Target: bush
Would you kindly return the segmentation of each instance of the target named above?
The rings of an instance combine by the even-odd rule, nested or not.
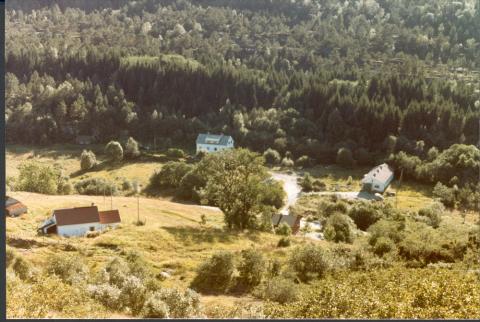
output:
[[[88,195],[115,195],[117,192],[117,188],[115,184],[102,178],[89,178],[77,182],[75,185],[75,188],[79,194]]]
[[[328,264],[324,250],[318,246],[310,244],[303,246],[299,246],[294,249],[291,254],[289,260],[290,265],[295,272],[297,276],[301,281],[305,282],[315,278],[323,277],[326,272],[328,268]]]
[[[342,214],[338,213],[334,214],[328,218],[324,230],[324,235],[327,240],[338,242],[342,242],[351,243],[353,240],[353,234],[350,228],[349,217]]]
[[[434,228],[438,228],[440,225],[442,218],[443,212],[444,214],[445,209],[443,205],[438,203],[435,203],[431,205],[423,208],[418,211],[419,216],[427,218],[427,224],[428,224]]]
[[[312,177],[309,173],[307,173],[302,177],[304,178],[301,178],[299,183],[302,189],[302,191],[307,192],[313,191],[314,190],[313,185],[314,181]]]
[[[333,214],[336,213],[340,213],[344,214],[347,213],[348,209],[347,204],[343,201],[337,201],[333,202],[324,200],[322,200],[319,205],[319,212],[325,217],[329,217]]]
[[[96,164],[97,163],[95,154],[91,151],[87,150],[83,150],[80,157],[80,162],[81,170],[86,171],[92,169]]]
[[[373,247],[373,251],[376,255],[381,256],[391,251],[395,248],[395,243],[390,239],[386,237],[381,237],[376,240],[376,242]]]
[[[200,311],[200,300],[198,294],[192,290],[188,289],[183,292],[176,289],[170,289],[164,288],[152,294],[147,300],[142,311],[142,315],[145,317],[184,318],[189,318],[197,316]]]
[[[88,270],[86,266],[78,256],[53,255],[48,258],[48,262],[46,270],[48,274],[52,274],[56,275],[61,279],[68,284],[72,284],[79,283],[85,281],[88,275]]]
[[[115,310],[121,308],[120,298],[121,290],[117,287],[107,283],[96,285],[89,285],[87,289],[91,297],[98,301],[108,308]]]
[[[159,318],[164,319],[169,318],[169,311],[168,306],[160,297],[157,293],[152,294],[146,301],[142,309],[141,316],[147,318]]]
[[[126,144],[125,151],[125,157],[132,159],[138,157],[140,154],[138,143],[131,137],[130,136]]]
[[[176,148],[169,148],[166,153],[167,156],[171,158],[184,158],[186,155],[184,151],[180,149]]]
[[[261,204],[265,206],[270,206],[279,209],[283,206],[286,194],[283,188],[282,183],[276,180],[272,179],[270,183],[264,186],[260,194]]]
[[[287,237],[283,237],[278,241],[277,246],[278,247],[286,247],[290,246],[291,242],[290,238]]]
[[[281,156],[280,155],[276,150],[270,148],[266,150],[263,155],[267,164],[274,165],[278,164],[281,160]]]
[[[225,292],[230,288],[232,281],[235,268],[233,253],[223,251],[215,254],[209,259],[202,263],[197,270],[197,274],[192,283],[192,288],[205,292]]]
[[[120,258],[116,257],[106,265],[105,270],[107,274],[108,281],[112,284],[120,288],[121,288],[123,284],[130,272],[130,270],[127,262]]]
[[[283,158],[281,162],[281,166],[284,167],[289,168],[287,167],[292,167],[294,166],[294,162],[290,158],[284,157],[286,158]]]
[[[63,181],[58,184],[58,188],[57,190],[59,194],[64,195],[69,195],[73,192],[74,188],[73,184],[71,182],[67,181]]]
[[[449,207],[453,207],[455,203],[455,196],[453,188],[449,188],[441,183],[442,182],[437,182],[433,190],[433,195],[439,199],[445,206]]]
[[[305,155],[300,157],[296,160],[295,165],[301,167],[309,167],[313,165],[313,160],[309,157]]]
[[[125,191],[129,191],[133,189],[133,185],[131,181],[127,179],[125,179],[122,183],[122,190]]]
[[[375,245],[377,240],[382,237],[386,237],[396,243],[399,243],[404,237],[404,223],[391,220],[381,219],[377,222],[368,228],[368,232],[370,233],[369,242],[370,245]]]
[[[120,290],[121,290],[119,301],[123,307],[129,308],[134,314],[138,314],[142,309],[146,299],[147,294],[147,290],[141,279],[135,276],[131,275],[126,277],[123,282]]]
[[[12,267],[14,271],[19,278],[23,280],[29,279],[32,275],[32,271],[31,264],[22,257],[18,256],[15,261]]]
[[[370,203],[364,202],[360,202],[353,205],[348,212],[349,217],[353,220],[358,228],[364,231],[366,231],[370,226],[376,222],[382,217],[382,213],[377,209]]]
[[[11,247],[7,246],[6,249],[6,266],[7,268],[11,266],[14,262],[17,256],[16,253]]]
[[[169,161],[163,166],[159,172],[155,172],[150,179],[150,186],[157,188],[165,187],[174,188],[179,188],[183,177],[188,173],[193,170],[193,166],[184,162]]]
[[[59,169],[33,161],[23,162],[18,168],[19,174],[16,183],[15,190],[20,191],[25,191],[52,195],[57,194],[58,188],[58,183],[61,176]]]
[[[354,161],[351,150],[347,148],[340,148],[337,153],[336,163],[344,167],[348,168],[353,166],[354,165]]]
[[[284,236],[290,236],[292,232],[291,228],[288,224],[284,223],[282,223],[276,228],[275,232],[276,234]]]
[[[282,304],[296,301],[298,298],[298,287],[293,281],[280,277],[275,277],[266,282],[265,288],[263,294],[263,298],[268,300],[277,302]]]
[[[249,288],[259,285],[263,277],[265,270],[266,262],[261,252],[257,250],[253,249],[248,249],[246,250],[242,250],[241,255],[241,261],[238,267],[239,275],[239,281],[240,285],[244,287]]]
[[[107,157],[111,162],[118,162],[122,160],[124,155],[123,149],[120,143],[116,141],[111,141],[106,145],[105,150]]]

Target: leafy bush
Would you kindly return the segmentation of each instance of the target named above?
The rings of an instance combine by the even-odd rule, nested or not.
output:
[[[124,154],[123,149],[120,143],[116,141],[111,141],[106,145],[105,150],[105,152],[107,156],[108,159],[113,162],[118,162],[122,160],[123,160]]]
[[[120,298],[121,292],[119,288],[113,285],[107,283],[96,285],[89,285],[87,289],[91,297],[98,301],[104,305],[108,308],[115,310],[121,308]]]
[[[327,240],[338,242],[342,242],[351,243],[353,240],[353,233],[351,230],[348,216],[338,213],[334,214],[327,219],[324,230],[324,235]]]
[[[385,237],[391,240],[396,243],[399,243],[404,237],[404,224],[401,222],[391,220],[381,219],[378,222],[369,227],[368,232],[370,233],[369,242],[370,245],[375,245],[377,241],[380,237]]]
[[[328,269],[328,263],[326,258],[326,254],[324,250],[318,246],[308,244],[308,245],[296,247],[291,253],[289,260],[289,264],[296,273],[297,277],[304,282],[308,281],[314,278],[323,277]]]
[[[34,161],[28,161],[19,165],[19,174],[16,181],[15,190],[33,192],[52,195],[57,193],[58,189],[58,182],[61,176],[60,170],[48,165],[43,165]]]
[[[395,243],[390,239],[386,237],[381,237],[376,240],[376,241],[373,247],[373,252],[377,255],[382,256],[387,253],[391,251],[395,248]]]
[[[188,289],[183,292],[176,289],[163,288],[150,296],[145,303],[142,313],[143,317],[186,318],[196,317],[200,311],[200,300],[199,296],[195,291]]]
[[[59,182],[58,187],[57,189],[59,194],[64,195],[68,195],[72,193],[74,189],[74,187],[71,182],[67,181],[61,181],[63,182]]]
[[[15,251],[9,246],[7,246],[6,249],[6,266],[7,268],[11,266],[14,262],[17,256]]]
[[[107,274],[108,282],[120,288],[121,288],[126,278],[130,272],[130,269],[127,262],[120,258],[115,257],[106,265],[105,270]]]
[[[131,181],[127,179],[124,179],[122,183],[122,190],[125,191],[129,191],[133,189],[133,185]]]
[[[276,150],[269,148],[263,154],[266,163],[271,165],[275,165],[281,162],[281,157],[279,153]]]
[[[138,144],[136,140],[135,140],[131,137],[129,137],[125,147],[125,157],[132,159],[138,157],[140,154],[140,152]]]
[[[282,167],[290,168],[294,166],[294,162],[290,158],[286,157],[282,159],[281,164]]]
[[[32,268],[30,262],[29,262],[22,257],[18,255],[12,267],[14,272],[15,272],[20,279],[24,280],[29,279],[32,275]]]
[[[267,185],[264,185],[260,192],[260,200],[263,206],[271,206],[279,210],[283,205],[286,194],[283,188],[282,183],[276,180],[271,179]]]
[[[180,149],[176,148],[169,148],[166,153],[167,156],[171,158],[184,158],[186,155],[184,151]]]
[[[309,167],[313,165],[313,160],[309,157],[305,155],[300,157],[295,161],[295,165],[301,167]]]
[[[85,171],[88,170],[92,169],[96,164],[97,163],[95,154],[92,151],[88,150],[83,150],[80,157],[80,163],[81,169]]]
[[[119,301],[123,307],[129,308],[134,314],[138,314],[142,309],[146,299],[147,293],[147,289],[144,284],[142,280],[136,276],[130,275],[125,278],[123,282],[120,290],[121,290]]]
[[[460,274],[455,270],[441,269],[407,269],[399,267],[363,272],[354,272],[348,271],[330,276],[318,282],[313,290],[303,294],[295,304],[280,305],[276,303],[266,303],[265,308],[266,318],[307,318],[311,319],[328,317],[333,318],[380,319],[397,319],[401,318],[416,319],[466,319],[480,315],[480,291],[476,276],[470,273]]]
[[[288,279],[281,277],[275,277],[267,281],[263,293],[263,298],[268,300],[277,302],[282,304],[296,301],[299,295],[298,286],[292,281]]]
[[[340,148],[337,153],[336,163],[344,167],[348,168],[354,165],[354,161],[352,153],[350,149],[346,148]]]
[[[348,210],[347,204],[343,201],[335,201],[333,202],[325,200],[322,200],[319,205],[319,212],[325,216],[326,217],[328,217],[335,213],[339,213],[346,214]]]
[[[244,287],[249,288],[259,285],[263,277],[265,270],[266,262],[261,252],[257,250],[253,249],[249,249],[241,251],[241,261],[238,267],[239,275],[239,284]]]
[[[352,218],[358,228],[364,231],[366,231],[370,226],[376,222],[382,217],[382,213],[377,209],[370,203],[364,202],[360,202],[353,205],[348,212],[349,217]]]
[[[438,181],[433,190],[433,195],[439,199],[445,206],[449,207],[453,207],[455,203],[455,197],[454,190],[444,185],[440,182],[439,183]]]
[[[444,213],[445,209],[443,205],[438,203],[435,203],[431,205],[423,208],[418,211],[418,215],[422,217],[424,217],[428,219],[427,224],[428,224],[434,228],[438,228],[441,222],[443,213]]]
[[[232,281],[235,268],[233,253],[223,251],[215,254],[209,259],[202,263],[197,270],[197,274],[192,283],[193,288],[203,292],[225,292],[230,288]]]
[[[275,232],[276,234],[284,236],[290,236],[292,233],[291,227],[287,224],[286,223],[282,223],[276,228]]]
[[[158,293],[155,293],[149,297],[144,304],[142,309],[141,316],[147,318],[157,318],[164,319],[169,318],[169,310],[168,306],[160,297]]]
[[[287,237],[283,237],[278,241],[277,246],[278,247],[286,247],[290,246],[291,242],[290,238]]]
[[[180,184],[183,177],[193,169],[193,166],[184,162],[169,161],[164,165],[159,172],[155,172],[150,179],[150,186],[152,187],[159,188],[163,187],[176,188],[180,187]]]
[[[87,178],[79,181],[75,184],[75,188],[79,194],[88,195],[115,195],[117,192],[117,188],[115,184],[102,178]]]
[[[47,273],[56,275],[66,283],[71,284],[80,283],[85,281],[88,275],[88,269],[86,266],[78,256],[53,255],[48,258],[48,263],[46,269]]]

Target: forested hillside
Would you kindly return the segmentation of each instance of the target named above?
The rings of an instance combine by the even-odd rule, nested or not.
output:
[[[296,157],[307,155],[321,162],[333,162],[339,148],[346,147],[354,152],[355,159],[375,160],[389,152],[402,150],[420,157],[433,146],[443,150],[455,143],[474,144],[478,142],[480,106],[480,1],[395,1],[389,0],[347,1],[232,1],[228,0],[174,1],[35,1],[7,2],[6,25],[6,114],[8,142],[41,144],[70,142],[79,134],[96,134],[101,142],[117,137],[125,130],[145,144],[152,144],[154,137],[165,145],[192,145],[198,131],[221,131],[233,134],[238,144],[262,152],[270,146],[282,153],[289,151]]]

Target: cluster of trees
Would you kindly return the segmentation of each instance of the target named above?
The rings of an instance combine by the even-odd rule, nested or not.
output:
[[[264,164],[264,159],[258,154],[245,149],[233,149],[205,155],[198,163],[190,164],[183,161],[171,161],[164,165],[160,170],[152,175],[149,186],[146,190],[155,191],[166,189],[173,189],[177,196],[220,207],[225,216],[225,223],[229,229],[241,229],[254,228],[267,229],[271,228],[270,217],[274,209],[279,209],[283,205],[285,193],[280,183],[271,179]]]
[[[58,4],[45,2],[43,9],[37,1],[7,5],[6,97],[7,142],[15,143],[45,143],[71,141],[77,134],[94,134],[101,142],[107,142],[125,131],[145,143],[161,142],[158,146],[191,145],[199,132],[211,130],[231,133],[239,145],[262,153],[270,147],[280,153],[281,163],[287,165],[305,156],[309,162],[337,162],[343,165],[371,164],[396,149],[411,153],[436,147],[441,151],[455,143],[476,144],[478,140],[478,125],[480,98],[475,80],[470,83],[432,78],[423,68],[424,63],[449,62],[454,66],[478,67],[478,24],[479,4],[458,6],[445,1],[434,5],[427,1],[403,4],[392,1],[345,2],[341,4],[334,1],[319,2],[261,1],[160,1],[143,0],[132,3],[119,2],[109,9],[105,5],[94,2],[63,1]],[[397,73],[391,66],[376,74],[370,58],[390,58],[401,55],[405,64]]]

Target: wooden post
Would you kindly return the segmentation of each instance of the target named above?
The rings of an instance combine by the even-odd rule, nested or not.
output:
[[[398,196],[403,177],[403,169],[402,167],[399,181],[399,185],[396,192],[396,203],[395,208],[398,209]]]

